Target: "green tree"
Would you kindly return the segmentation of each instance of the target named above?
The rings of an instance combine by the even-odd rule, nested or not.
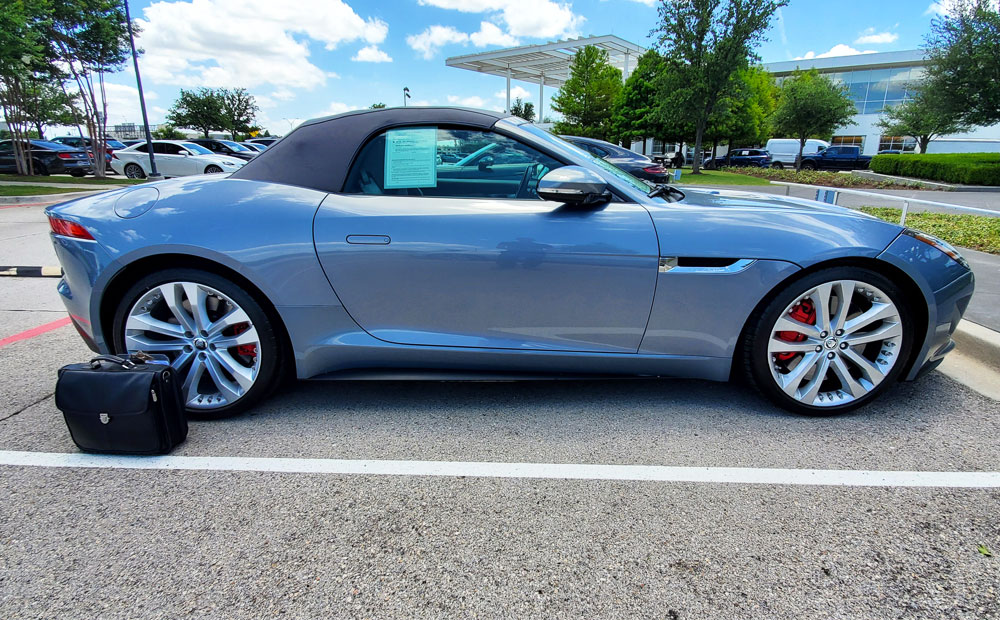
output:
[[[634,70],[625,81],[614,102],[612,123],[615,135],[628,143],[634,140],[642,140],[648,137],[661,137],[664,132],[659,111],[660,101],[658,90],[659,81],[666,65],[661,55],[656,50],[649,50],[640,57]]]
[[[926,153],[931,140],[937,136],[968,131],[969,126],[961,121],[961,113],[954,109],[945,101],[942,88],[931,80],[916,87],[912,98],[899,105],[887,108],[877,125],[887,135],[913,137],[917,142],[921,152]]]
[[[32,84],[45,77],[55,74],[54,66],[55,54],[47,35],[52,16],[52,6],[49,0],[19,0],[0,2],[0,105],[12,139],[16,173],[26,175],[34,173],[32,161],[25,149],[26,139],[33,124],[30,111],[32,104]]]
[[[949,14],[932,20],[932,31],[925,43],[929,76],[936,88],[940,88],[944,107],[959,116],[962,122],[971,125],[989,126],[1000,122],[1000,14],[992,0],[953,0]]]
[[[101,153],[105,151],[107,138],[107,100],[104,75],[121,70],[131,51],[124,8],[120,0],[59,0],[54,2],[49,36],[62,64],[77,86],[85,126],[94,143],[94,152]],[[105,159],[99,156],[95,161],[95,176],[105,176]]]
[[[218,94],[221,101],[222,111],[222,120],[225,129],[229,130],[233,140],[237,140],[237,134],[250,132],[256,119],[256,114],[259,110],[254,97],[244,88],[235,88],[233,89],[219,89]]]
[[[731,87],[721,102],[716,114],[711,118],[706,133],[706,138],[721,141],[725,141],[730,149],[743,145],[748,146],[766,143],[771,134],[771,120],[777,105],[778,90],[771,74],[761,67],[751,67],[740,71],[734,75]]]
[[[552,109],[563,114],[563,120],[555,123],[554,132],[558,134],[568,134],[601,139],[608,139],[613,132],[612,123],[612,108],[615,98],[622,87],[621,72],[609,64],[607,52],[594,46],[585,46],[576,52],[570,67],[570,77],[552,99]]]
[[[181,89],[178,98],[171,107],[166,116],[169,123],[175,126],[201,131],[206,139],[211,131],[226,128],[224,113],[223,101],[218,92],[212,89],[202,87],[197,90],[187,90]]]
[[[835,84],[827,77],[819,74],[815,68],[808,71],[797,71],[791,76],[785,79],[781,86],[778,105],[774,115],[774,127],[777,132],[799,139],[800,144],[799,153],[796,162],[796,169],[800,170],[802,153],[807,139],[812,137],[827,138],[838,128],[850,123],[856,111],[855,105],[848,95],[845,86]]]
[[[515,116],[522,118],[530,122],[534,122],[535,116],[534,105],[530,102],[525,102],[519,97],[512,102],[510,113]]]
[[[187,136],[172,125],[168,124],[161,124],[151,133],[153,138],[164,140],[181,140],[186,138]]]
[[[372,104],[369,108],[370,109],[382,109],[386,108],[386,104],[381,102],[377,102]]]
[[[82,124],[84,119],[76,105],[78,94],[69,94],[56,79],[40,79],[31,81],[26,92],[29,100],[26,113],[40,138],[44,139],[44,127],[49,126],[76,126]]]
[[[708,123],[720,100],[731,86],[733,75],[748,66],[751,61],[760,60],[754,49],[765,40],[764,35],[776,11],[787,4],[789,0],[663,0],[659,7],[659,25],[654,31],[658,36],[658,45],[666,57],[677,62],[676,67],[684,76],[686,106],[672,110],[672,114],[686,116],[695,129],[695,155],[693,173],[698,175],[701,163],[702,144]]]

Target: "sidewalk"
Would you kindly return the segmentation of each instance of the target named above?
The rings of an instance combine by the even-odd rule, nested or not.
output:
[[[31,177],[31,181],[6,181],[0,180],[0,185],[5,186],[24,186],[56,188],[90,189],[95,190],[114,189],[133,186],[135,184],[121,183],[93,184],[73,183],[58,183],[36,180],[36,177]]]
[[[1000,256],[985,253],[965,248],[960,248],[961,253],[971,265],[976,279],[976,290],[964,318],[970,321],[991,329],[1000,332]]]

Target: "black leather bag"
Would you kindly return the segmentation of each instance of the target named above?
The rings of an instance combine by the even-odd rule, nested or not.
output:
[[[68,365],[60,369],[55,393],[56,405],[62,412],[74,442],[82,451],[112,454],[166,454],[186,439],[188,427],[176,374],[170,366],[161,364],[147,364],[141,359],[99,355],[88,363]]]

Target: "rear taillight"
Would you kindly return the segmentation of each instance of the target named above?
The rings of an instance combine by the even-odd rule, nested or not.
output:
[[[114,159],[119,159],[116,154],[116,153],[112,151],[111,154],[111,158]]]
[[[644,171],[651,174],[660,174],[665,173],[665,169],[660,165],[655,165],[643,168]]]
[[[93,236],[81,225],[75,222],[49,216],[49,221],[52,232],[58,235],[77,239],[94,240]]]
[[[71,159],[73,158],[73,154],[69,153],[61,152],[57,154],[57,157],[61,159]]]

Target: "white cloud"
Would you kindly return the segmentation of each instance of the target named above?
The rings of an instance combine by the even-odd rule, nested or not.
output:
[[[356,107],[344,103],[333,101],[317,116],[326,116],[339,114],[357,109]]]
[[[784,18],[781,8],[778,8],[776,12],[776,21],[780,38],[782,44],[786,46],[788,45],[788,41]]]
[[[943,17],[955,15],[962,3],[961,0],[934,0],[925,11],[923,15],[931,15]],[[988,4],[992,9],[996,10],[1000,9],[1000,0],[991,0]]]
[[[577,36],[585,18],[574,13],[571,4],[550,0],[419,0],[420,4],[469,13],[490,13],[505,24],[507,32],[513,37],[558,38]]]
[[[528,100],[530,93],[528,90],[520,86],[511,86],[511,101],[519,97],[523,100]],[[495,97],[506,101],[506,88],[495,93]]]
[[[261,0],[161,0],[144,9],[142,18],[137,20],[142,28],[140,43],[146,52],[141,60],[143,74],[152,82],[188,86],[231,86],[251,88],[268,83],[279,87],[311,89],[324,84],[331,74],[309,61],[309,42],[316,41],[330,51],[342,43],[360,41],[373,45],[385,40],[388,30],[386,23],[374,18],[364,19],[341,0],[302,0],[292,3]]]
[[[135,87],[107,82],[105,86],[105,90],[108,107],[108,126],[125,123],[135,123],[141,126],[142,122],[141,108],[139,102],[138,91]],[[150,123],[155,124],[161,122],[166,113],[166,109],[150,104],[158,99],[157,93],[144,88],[144,94]]]
[[[280,88],[271,93],[270,96],[273,99],[283,101],[287,101],[291,100],[295,98],[295,94],[290,90],[286,88]]]
[[[900,36],[896,33],[886,32],[876,32],[874,28],[870,27],[861,33],[854,43],[859,45],[870,44],[887,44],[892,43],[898,40]]]
[[[352,59],[353,61],[364,62],[372,62],[377,63],[388,62],[392,62],[392,58],[384,51],[379,49],[376,45],[369,45],[360,49]]]
[[[485,21],[480,23],[480,31],[473,33],[469,36],[470,41],[477,47],[484,47],[494,45],[505,47],[515,46],[519,43],[517,38],[508,33],[504,33],[497,25]]]
[[[817,54],[813,51],[809,51],[805,55],[793,58],[796,60],[805,60],[817,58],[837,57],[864,54],[876,53],[876,50],[868,50],[860,51],[851,47],[846,44],[837,44],[828,51],[823,53]]]
[[[425,59],[429,60],[433,58],[441,47],[450,43],[466,43],[469,39],[469,35],[449,26],[432,25],[419,34],[407,36],[406,41],[409,46],[420,54]]]
[[[461,97],[448,94],[447,99],[449,103],[460,106],[465,107],[482,108],[486,108],[486,103],[481,97],[477,96]]]
[[[480,30],[471,34],[459,31],[451,26],[433,25],[418,34],[410,35],[406,38],[407,44],[421,55],[426,61],[432,59],[443,46],[451,44],[459,44],[466,45],[470,42],[477,47],[484,47],[492,45],[507,46],[513,46],[518,44],[518,40],[511,35],[502,31],[494,24],[485,21],[480,23]]]

